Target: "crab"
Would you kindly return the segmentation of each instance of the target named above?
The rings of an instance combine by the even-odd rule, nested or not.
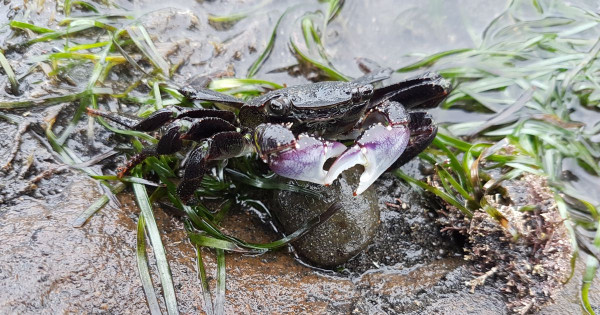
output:
[[[354,195],[362,194],[384,171],[402,166],[426,148],[436,135],[437,128],[429,114],[422,110],[435,107],[449,94],[451,84],[436,73],[426,73],[408,80],[381,87],[375,87],[391,76],[392,70],[385,68],[369,73],[351,82],[328,81],[288,87],[272,91],[247,101],[207,89],[181,88],[180,93],[193,102],[211,102],[240,108],[237,117],[232,111],[208,108],[171,106],[158,110],[145,119],[129,117],[115,113],[89,109],[89,114],[102,116],[133,130],[148,132],[164,128],[162,136],[156,145],[144,148],[140,153],[132,157],[118,172],[121,177],[149,156],[173,154],[181,150],[185,140],[198,142],[187,158],[183,176],[176,191],[185,204],[191,199],[213,160],[222,160],[245,155],[254,152],[278,175],[297,180],[329,185],[345,170],[358,164],[365,167]]]

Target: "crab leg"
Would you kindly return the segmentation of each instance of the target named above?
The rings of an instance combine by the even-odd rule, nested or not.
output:
[[[433,108],[440,104],[448,95],[451,89],[450,82],[442,78],[439,74],[433,73],[426,73],[417,77],[381,88],[375,90],[371,104],[377,105],[382,100],[388,100],[398,102],[408,109],[415,108]]]
[[[188,99],[196,101],[200,101],[218,103],[228,105],[238,109],[242,107],[245,103],[244,101],[235,97],[205,88],[184,87],[178,91]]]
[[[384,172],[398,160],[406,149],[409,141],[411,132],[408,125],[410,122],[410,117],[402,105],[396,102],[384,101],[370,112],[364,121],[378,121],[366,129],[360,137],[356,140],[354,145],[346,150],[342,155],[337,158],[329,170],[325,180],[325,184],[330,184],[344,171],[356,165],[364,165],[364,171],[360,178],[359,185],[354,194],[356,195],[360,194],[365,190]]]
[[[231,122],[235,122],[235,116],[232,112],[223,110],[199,108],[187,108],[176,106],[169,106],[154,112],[149,116],[145,118],[134,117],[112,112],[107,112],[90,108],[87,109],[88,114],[95,116],[100,116],[108,119],[129,129],[144,132],[156,130],[169,122],[174,120],[188,117],[193,118],[216,117]]]
[[[193,195],[196,189],[201,185],[202,179],[208,168],[207,163],[213,160],[221,160],[238,156],[250,153],[253,149],[252,145],[244,135],[238,132],[232,131],[224,131],[216,134],[209,138],[202,140],[196,148],[191,153],[186,163],[183,177],[177,188],[177,192],[183,202],[187,202]]]
[[[125,164],[118,168],[118,177],[121,178],[131,170],[132,168],[141,163],[148,157],[166,154],[171,154],[180,150],[182,146],[182,143],[179,132],[180,127],[178,123],[173,123],[168,126],[165,133],[156,145],[143,148],[141,152],[129,158]]]
[[[260,156],[267,163],[274,172],[282,176],[293,179],[312,182],[319,184],[324,184],[327,173],[324,169],[324,165],[328,159],[338,156],[346,150],[346,147],[341,143],[333,141],[326,141],[302,134],[296,138],[290,130],[282,125],[274,124],[263,124],[256,127],[255,138],[255,145]]]
[[[145,160],[147,157],[159,155],[173,154],[181,149],[183,145],[183,140],[190,140],[197,141],[208,138],[222,132],[232,132],[236,130],[235,126],[223,119],[215,117],[205,117],[192,122],[191,125],[184,125],[185,119],[178,120],[172,123],[167,127],[165,132],[156,145],[144,148],[141,152],[129,159],[125,165],[119,168],[118,176],[122,177],[131,169]],[[184,131],[189,126],[186,132]]]

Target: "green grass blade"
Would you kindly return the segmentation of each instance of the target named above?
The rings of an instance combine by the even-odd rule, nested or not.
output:
[[[26,42],[26,44],[30,44],[47,41],[54,40],[66,36],[70,35],[86,30],[90,29],[95,27],[95,25],[81,25],[77,26],[69,27],[64,30],[56,31],[45,33],[41,36],[37,37]]]
[[[474,217],[472,211],[468,209],[457,200],[451,195],[438,189],[423,182],[406,175],[399,170],[392,172],[400,178],[408,182],[416,185],[423,189],[432,193],[439,197],[445,201],[459,209],[466,217],[470,218]]]
[[[34,25],[29,23],[13,20],[9,22],[9,26],[13,28],[28,30],[39,34],[50,33],[54,32],[54,31],[50,29],[37,26]]]
[[[84,1],[75,1],[72,3],[78,5],[86,10],[91,11],[95,13],[99,13],[99,10],[92,4],[88,2]]]
[[[212,247],[235,251],[241,251],[237,248],[243,248],[257,253],[282,247],[304,235],[312,229],[325,222],[342,207],[337,203],[333,203],[325,212],[306,222],[297,230],[293,233],[276,241],[263,244],[250,243],[222,233],[217,226],[206,218],[198,216],[189,206],[183,206],[183,210],[188,214],[197,227],[217,239],[224,240],[229,243],[218,243],[213,241],[213,239],[208,240],[204,239],[202,240],[196,235],[191,234],[194,238],[193,241],[213,242],[211,243],[205,243]],[[232,244],[237,246],[236,248]]]
[[[455,190],[466,200],[474,200],[472,196],[455,180],[445,168],[437,164],[436,169],[438,172],[438,174],[443,181],[447,181],[451,186]],[[446,191],[448,192],[452,191],[450,189],[445,187]],[[446,186],[447,184],[443,185]]]
[[[589,300],[589,294],[592,284],[594,278],[598,269],[598,261],[594,256],[589,256],[587,259],[584,274],[582,281],[581,292],[581,301],[583,309],[590,314],[595,314],[595,313]]]
[[[89,91],[85,90],[84,91],[71,94],[64,95],[58,96],[54,96],[39,98],[26,100],[22,100],[0,101],[0,109],[9,109],[24,108],[37,107],[48,106],[75,101],[89,95]]]
[[[401,68],[397,69],[396,72],[408,72],[413,71],[418,69],[432,66],[434,64],[441,59],[445,57],[460,54],[466,52],[473,51],[469,48],[465,48],[463,49],[456,49],[442,52],[431,55],[419,61]]]
[[[19,93],[19,84],[10,64],[4,55],[2,50],[0,50],[0,65],[4,70],[4,71],[7,76],[11,86],[11,90],[13,95],[18,95]]]
[[[160,88],[159,82],[157,81],[156,80],[153,84],[153,93],[155,101],[155,109],[158,110],[163,108],[163,103]]]
[[[144,225],[145,227],[145,222],[143,214],[140,214],[138,219],[137,232],[137,246],[136,250],[137,264],[140,277],[150,312],[153,315],[162,315],[154,289],[148,266],[148,259],[146,253],[145,236]]]
[[[214,80],[209,84],[209,88],[218,91],[225,91],[238,88],[244,86],[251,85],[264,86],[268,88],[275,89],[280,89],[284,87],[279,84],[265,80],[261,80],[250,78],[242,79],[244,78],[224,78]]]
[[[150,61],[154,67],[160,71],[164,76],[169,76],[169,66],[166,60],[162,57],[158,51],[149,35],[146,30],[144,26],[137,24],[139,25],[133,25],[127,28],[127,32],[134,43],[138,48],[146,57]]]
[[[280,24],[282,20],[287,14],[291,9],[288,9],[280,16],[275,25],[272,32],[266,47],[257,59],[253,63],[248,70],[247,77],[252,78],[258,71],[262,65],[270,55],[274,46],[277,33]]]
[[[437,136],[433,140],[432,144],[441,149],[446,155],[450,163],[451,169],[458,175],[460,186],[465,188],[468,191],[472,191],[472,187],[470,182],[467,178],[465,171],[455,155],[443,142],[438,140]]]
[[[64,13],[66,17],[70,16],[71,12],[72,1],[70,0],[65,0],[63,6]]]
[[[152,143],[157,143],[158,141],[157,139],[145,133],[138,131],[121,129],[114,127],[107,123],[105,119],[101,117],[96,117],[97,121],[103,126],[109,130],[115,133],[125,135],[131,136],[143,139]]]
[[[222,249],[216,249],[217,261],[217,286],[215,302],[215,315],[224,315],[224,308],[226,289],[226,277],[225,254]]]
[[[224,169],[234,180],[250,186],[262,189],[277,190],[283,190],[302,193],[316,197],[320,197],[320,194],[310,189],[295,185],[282,183],[270,178],[266,178],[257,176],[249,176],[231,168]]]
[[[351,79],[344,75],[335,69],[318,61],[315,59],[310,57],[303,52],[295,43],[292,38],[290,41],[290,45],[292,46],[293,50],[301,60],[310,64],[320,70],[332,79],[339,81],[348,81]]]
[[[110,200],[109,194],[105,194],[99,198],[91,205],[84,211],[73,221],[72,226],[78,228],[83,226],[87,221],[92,216],[99,210],[103,208]],[[126,186],[122,183],[115,184],[111,191],[113,194],[117,194],[124,190]]]
[[[146,226],[156,260],[159,273],[168,314],[178,314],[177,302],[171,274],[165,251],[160,235],[149,200],[146,189],[142,184],[133,183],[133,187],[135,196],[142,215],[143,215],[146,221]]]
[[[66,52],[72,52],[82,50],[88,50],[96,48],[103,47],[110,44],[112,42],[108,41],[101,41],[103,42],[98,42],[86,44],[76,45],[70,47],[66,49]]]
[[[205,308],[205,312],[209,315],[213,315],[214,313],[212,299],[210,292],[208,281],[203,261],[200,247],[196,246],[197,263],[198,277],[201,282],[201,286],[202,290],[204,304],[206,309]]]
[[[121,181],[124,182],[136,183],[155,187],[165,187],[165,185],[147,180],[142,178],[131,176],[118,177],[117,175],[93,175],[92,178],[96,179]]]
[[[297,230],[291,234],[277,241],[265,244],[260,245],[260,247],[271,249],[274,249],[282,247],[295,240],[303,236],[311,230],[315,228],[321,224],[325,222],[334,214],[341,209],[341,204],[337,203],[333,203],[325,212],[314,218],[306,222]]]
[[[215,238],[196,233],[189,233],[188,236],[192,242],[198,246],[203,246],[212,248],[225,250],[234,252],[249,253],[253,253],[255,254],[264,252],[264,250],[257,250],[247,249],[243,248],[232,242],[225,240]]]
[[[345,0],[328,0],[329,4],[326,15],[326,22],[329,23],[336,17],[341,10],[345,2]]]
[[[228,15],[219,16],[211,14],[208,15],[208,21],[215,23],[231,23],[236,22],[250,15],[255,13],[272,2],[272,0],[264,0],[256,6],[245,11],[240,12]]]

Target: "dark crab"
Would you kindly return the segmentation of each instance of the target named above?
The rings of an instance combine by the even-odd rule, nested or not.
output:
[[[256,152],[275,173],[285,177],[327,185],[331,183],[345,170],[359,164],[365,167],[354,195],[364,192],[385,170],[399,167],[413,158],[430,144],[438,130],[427,112],[415,110],[435,107],[448,95],[451,84],[436,74],[430,73],[384,87],[374,88],[375,84],[390,77],[391,69],[381,69],[349,82],[330,81],[289,87],[269,92],[248,102],[207,89],[184,88],[179,91],[190,100],[227,104],[239,108],[238,118],[232,112],[224,110],[173,106],[156,111],[145,119],[131,118],[116,114],[89,109],[90,114],[103,116],[130,129],[147,132],[165,126],[163,134],[157,145],[145,148],[142,152],[134,156],[121,169],[118,175],[122,176],[147,157],[175,153],[182,148],[184,139],[199,142],[187,160],[183,177],[178,187],[178,194],[183,201],[188,201],[199,186],[210,161],[226,159]],[[329,168],[325,169],[326,160],[336,158]],[[354,142],[348,147],[341,142],[346,140]]]

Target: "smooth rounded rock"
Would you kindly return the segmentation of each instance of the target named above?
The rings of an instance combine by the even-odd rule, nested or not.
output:
[[[340,202],[341,208],[325,222],[312,230],[300,239],[294,242],[293,245],[300,255],[319,266],[330,267],[342,264],[360,252],[371,242],[378,228],[380,211],[375,190],[372,186],[357,197],[352,195],[357,186],[362,169],[355,167],[345,172],[330,186],[309,184],[309,188],[321,194],[321,198],[317,198],[301,193],[286,191],[281,191],[275,194],[270,209],[278,220],[287,234],[292,233],[301,227],[304,223],[326,211],[333,202]]]

